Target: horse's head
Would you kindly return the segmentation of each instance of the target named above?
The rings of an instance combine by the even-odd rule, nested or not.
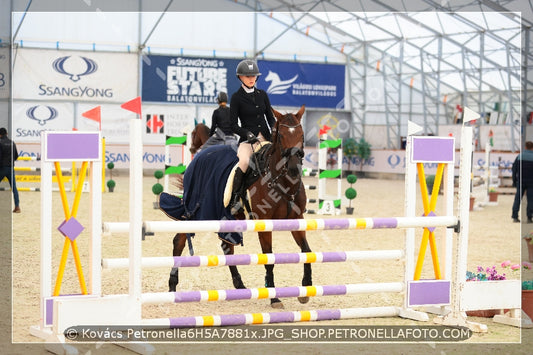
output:
[[[195,127],[191,133],[191,143],[190,150],[191,154],[196,154],[200,149],[205,142],[209,137],[209,129],[206,125],[202,123],[198,123]]]
[[[291,178],[296,178],[301,176],[302,160],[304,156],[304,132],[301,123],[302,117],[306,107],[303,104],[299,111],[295,114],[288,113],[284,115],[273,109],[273,112],[277,120],[274,130],[272,140],[275,145],[279,145],[282,158],[280,162],[281,166],[286,165],[288,173]]]

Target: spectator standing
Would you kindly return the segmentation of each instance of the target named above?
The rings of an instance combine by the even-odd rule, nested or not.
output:
[[[527,223],[533,223],[533,146],[533,142],[527,141],[525,144],[525,150],[517,156],[512,166],[512,174],[513,186],[516,186],[516,192],[514,202],[512,208],[512,216],[513,222],[519,223],[520,221],[518,214],[524,193],[526,194],[527,204],[526,212],[527,218]]]
[[[13,194],[15,207],[13,211],[15,213],[20,213],[21,211],[19,204],[19,196],[18,191],[16,185],[16,181],[14,171],[14,161],[16,161],[18,157],[18,152],[16,146],[16,144],[9,139],[6,128],[2,127],[0,130],[0,182],[5,176],[8,180],[12,190]]]

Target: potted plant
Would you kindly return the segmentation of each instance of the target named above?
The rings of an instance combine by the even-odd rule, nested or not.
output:
[[[349,201],[349,207],[346,207],[346,213],[350,215],[354,213],[354,209],[351,205],[353,199],[357,196],[357,191],[353,188],[353,184],[356,182],[357,178],[355,175],[351,174],[347,176],[347,180],[350,185],[350,186],[345,192],[345,196]]]
[[[522,282],[522,310],[527,314],[530,319],[533,319],[533,280],[525,280],[523,281]]]
[[[435,175],[430,175],[426,176],[426,183],[429,195],[432,192],[435,179]]]
[[[109,190],[109,192],[114,192],[114,188],[116,184],[117,183],[113,180],[111,179],[107,181],[107,186]]]
[[[494,188],[490,188],[488,193],[489,195],[489,202],[497,202],[499,192]]]
[[[159,182],[159,181],[164,175],[163,171],[159,170],[154,171],[154,176],[157,180],[157,183],[152,186],[152,191],[156,196],[156,200],[153,204],[155,210],[159,208],[159,204],[157,200],[157,196],[162,193],[164,189],[163,187]]]
[[[479,281],[484,282],[496,281],[511,282],[519,282],[519,280],[508,280],[506,273],[499,273],[496,266],[488,267],[477,266],[477,272],[466,271],[466,282],[477,282]],[[466,312],[468,316],[485,317],[492,317],[500,313],[501,310],[495,309],[481,309],[479,310],[470,310]],[[516,273],[522,268],[526,270],[531,270],[531,264],[527,262],[523,262],[522,265],[518,264],[514,264],[509,261],[505,261],[501,263],[501,268],[506,269],[510,269],[512,273]]]
[[[533,262],[533,231],[531,231],[523,237],[526,242],[526,243],[528,250],[528,260],[531,262]]]
[[[363,138],[361,138],[359,142],[357,144],[357,155],[359,158],[360,168],[360,172],[362,173],[364,161],[371,157],[371,145]]]
[[[342,143],[343,149],[343,154],[347,157],[348,161],[348,174],[352,174],[351,163],[352,165],[352,160],[357,154],[357,143],[355,139],[351,138],[345,138]]]
[[[107,186],[109,190],[109,192],[113,192],[116,184],[117,183],[113,180],[112,173],[114,167],[114,163],[113,162],[109,162],[107,165],[107,167],[109,170],[109,175],[110,179],[111,180],[107,181]]]

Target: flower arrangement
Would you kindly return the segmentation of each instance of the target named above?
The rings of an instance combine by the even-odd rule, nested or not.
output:
[[[529,244],[533,244],[533,230],[530,231],[525,235],[523,237]]]
[[[477,272],[466,271],[466,281],[485,281],[506,280],[508,276],[504,273],[499,273],[495,266],[483,268],[482,266],[477,266]],[[505,261],[501,263],[501,267],[505,269],[509,269],[513,272],[516,272],[522,268],[526,270],[532,270],[532,265],[528,262],[522,262],[522,265],[518,264],[512,264],[511,261]]]

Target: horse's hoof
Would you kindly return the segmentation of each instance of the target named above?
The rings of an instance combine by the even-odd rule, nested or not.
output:
[[[246,288],[242,281],[240,277],[238,278],[233,278],[233,284],[236,289],[244,289]]]
[[[282,302],[281,301],[279,302],[271,303],[271,307],[277,309],[284,309],[284,306]]]
[[[298,297],[298,301],[302,304],[305,304],[309,302],[309,297]]]

